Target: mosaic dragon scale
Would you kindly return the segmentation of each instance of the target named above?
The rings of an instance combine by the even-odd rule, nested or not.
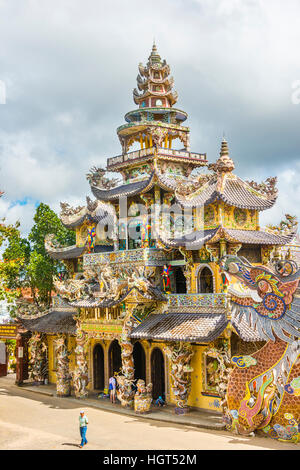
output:
[[[258,351],[250,356],[239,356],[231,357],[234,367],[230,375],[227,391],[227,408],[225,414],[225,421],[228,429],[246,435],[257,431],[278,440],[300,442],[300,436],[300,297],[297,290],[299,282],[300,271],[293,261],[278,262],[274,270],[263,266],[253,266],[246,259],[235,256],[225,256],[221,261],[221,269],[241,283],[232,284],[228,291],[232,313],[232,323],[237,326],[240,321],[245,320],[267,343]]]

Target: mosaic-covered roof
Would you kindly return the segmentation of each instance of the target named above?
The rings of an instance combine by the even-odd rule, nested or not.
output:
[[[258,184],[254,182],[246,182],[232,173],[235,167],[233,161],[229,156],[227,140],[223,139],[221,147],[220,156],[216,163],[208,165],[208,169],[214,172],[207,176],[207,180],[203,185],[201,180],[198,189],[192,181],[190,186],[191,190],[189,192],[189,186],[187,183],[184,193],[180,192],[180,187],[176,192],[176,200],[184,207],[201,207],[212,203],[218,200],[220,200],[232,206],[244,209],[251,209],[260,211],[268,209],[272,207],[277,199],[276,178],[268,178],[265,183]]]
[[[120,297],[116,299],[112,298],[97,298],[93,297],[80,299],[75,301],[69,302],[70,306],[78,308],[102,308],[113,307],[121,303],[135,290],[143,297],[150,300],[159,301],[167,301],[166,297],[158,287],[150,287],[147,293],[140,290],[136,287],[129,288],[131,289],[126,289],[124,293]]]
[[[141,193],[144,190],[149,187],[150,188],[153,178],[154,172],[149,177],[141,181],[125,184],[115,187],[111,189],[101,189],[94,186],[91,187],[92,192],[97,199],[101,201],[110,201],[119,199],[121,197],[125,197],[134,196]]]
[[[56,334],[63,333],[72,335],[76,334],[76,323],[73,317],[77,313],[76,310],[72,311],[68,310],[50,310],[49,313],[41,317],[34,319],[30,319],[18,318],[18,320],[25,329],[31,331],[42,333]]]
[[[174,238],[168,237],[162,230],[159,234],[159,240],[166,246],[175,248],[188,245],[190,249],[197,248],[208,242],[215,243],[222,239],[232,242],[247,244],[270,245],[284,245],[290,242],[294,238],[295,234],[294,232],[285,235],[281,235],[264,231],[254,230],[231,229],[220,226],[218,228],[199,231],[195,231],[185,234],[180,238]]]
[[[87,206],[80,206],[76,208],[71,208],[67,203],[61,203],[61,211],[60,218],[64,226],[69,229],[74,229],[82,224],[86,221],[92,223],[97,223],[101,222],[105,225],[106,224],[112,225],[114,221],[114,207],[101,201],[93,201],[87,196]]]
[[[74,245],[67,247],[51,247],[45,244],[45,247],[48,254],[52,259],[62,260],[73,259],[80,257],[84,252],[86,248],[86,243],[84,246],[80,247]]]
[[[168,314],[152,314],[148,316],[144,322],[132,330],[130,337],[134,339],[148,339],[164,341],[175,341],[200,342],[207,343],[213,341],[223,332],[227,325],[228,321],[223,313],[219,314],[215,313],[211,314],[179,313]]]
[[[219,181],[221,177],[215,178],[213,174],[210,179],[206,184],[202,186],[196,191],[188,195],[182,195],[176,192],[176,200],[184,207],[201,207],[212,203],[218,200],[223,201],[229,205],[245,209],[252,209],[260,211],[268,209],[272,207],[276,201],[277,196],[276,194],[268,195],[264,195],[255,190],[247,183],[235,175],[227,173],[222,175],[222,181]]]

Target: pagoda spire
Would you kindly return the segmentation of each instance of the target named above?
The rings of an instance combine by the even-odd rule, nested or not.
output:
[[[208,168],[214,171],[219,174],[232,172],[234,170],[235,166],[233,161],[229,156],[229,152],[228,143],[224,136],[221,143],[220,156],[216,163],[210,164]]]
[[[128,153],[131,146],[135,143],[140,144],[140,149],[148,153],[155,148],[172,149],[172,144],[174,140],[179,139],[182,143],[185,150],[190,152],[189,132],[189,128],[181,125],[187,118],[187,113],[179,109],[173,107],[177,101],[178,96],[177,92],[173,90],[174,82],[173,78],[170,74],[170,68],[166,61],[159,54],[155,40],[154,39],[151,50],[146,65],[140,63],[138,67],[137,86],[133,91],[133,98],[136,105],[138,105],[137,109],[128,112],[125,116],[126,124],[117,129],[118,136],[122,146],[122,154]]]
[[[177,101],[178,96],[177,92],[173,90],[174,81],[170,74],[170,68],[166,61],[161,59],[154,40],[152,47],[146,66],[139,64],[139,73],[137,80],[138,90],[134,89],[133,94],[134,102],[140,106],[138,107],[154,108],[158,107],[165,108],[171,108]]]
[[[157,51],[157,47],[154,39],[151,53],[148,59],[151,64],[155,63],[159,63],[161,62],[161,58]]]

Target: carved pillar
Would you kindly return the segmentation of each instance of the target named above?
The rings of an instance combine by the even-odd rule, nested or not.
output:
[[[218,369],[213,371],[213,375],[210,381],[215,385],[216,391],[220,397],[220,404],[222,408],[223,414],[226,415],[227,411],[227,403],[226,396],[229,378],[232,368],[231,360],[230,343],[231,330],[228,327],[225,332],[224,331],[225,337],[217,346],[215,343],[210,343],[207,349],[204,353],[207,356],[215,358],[218,362]],[[206,369],[205,374],[209,373]]]
[[[76,338],[75,359],[75,368],[73,374],[73,380],[75,396],[77,398],[86,398],[88,395],[87,384],[88,386],[88,367],[87,358],[88,336],[86,333],[81,330],[80,325],[77,328]]]
[[[145,212],[142,216],[142,223],[141,240],[142,242],[141,247],[143,248],[147,248],[151,246],[151,242],[152,232],[151,228],[152,224],[150,213],[150,208],[154,201],[153,196],[150,194],[145,194],[140,196],[141,198],[145,203]]]
[[[206,244],[206,248],[207,250],[210,254],[211,261],[218,262],[219,258],[219,244],[217,243],[215,244]]]
[[[57,396],[61,397],[65,397],[71,394],[70,380],[71,376],[69,370],[69,357],[70,353],[67,346],[67,338],[65,334],[61,334],[55,339],[57,358],[57,380],[56,384]]]
[[[227,254],[226,247],[226,240],[221,239],[220,242],[220,258],[221,258]]]
[[[110,342],[105,340],[103,340],[104,354],[104,388],[106,391],[107,394],[109,390],[109,348]]]
[[[31,366],[31,376],[36,383],[44,383],[45,378],[47,378],[48,374],[48,359],[46,338],[43,334],[39,333],[34,333],[29,341],[30,353],[31,358],[29,362]]]
[[[15,352],[16,360],[16,385],[22,385],[23,381],[29,379],[28,368],[28,341],[30,337],[31,333],[29,332],[23,332],[25,333],[19,331],[16,337],[16,348]]]
[[[192,252],[181,247],[182,248],[179,248],[180,253],[184,256],[186,262],[185,266],[183,270],[183,273],[186,279],[186,289],[187,293],[191,293],[191,283],[192,275],[193,257]]]
[[[193,370],[190,365],[191,359],[194,353],[191,344],[181,342],[172,343],[164,349],[171,362],[171,385],[176,401],[175,414],[184,414],[188,412],[187,402],[191,387],[191,373]]]
[[[117,375],[117,380],[119,387],[117,392],[117,396],[120,401],[122,406],[127,407],[133,407],[134,392],[132,388],[132,385],[134,381],[134,370],[133,349],[133,345],[130,340],[129,335],[131,331],[132,327],[131,317],[132,309],[130,309],[126,316],[123,328],[121,337],[119,341],[121,347],[122,369],[122,375]]]

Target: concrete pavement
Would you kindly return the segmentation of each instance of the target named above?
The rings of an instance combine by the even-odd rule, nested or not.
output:
[[[89,449],[102,450],[129,449],[134,450],[138,449],[157,450],[165,449],[172,450],[188,449],[205,450],[227,449],[234,450],[265,450],[269,449],[298,450],[298,445],[281,443],[264,438],[256,437],[252,438],[232,435],[224,431],[203,430],[195,427],[167,423],[106,411],[90,406],[85,402],[70,399],[66,399],[35,393],[16,386],[12,376],[0,378],[0,449],[41,449],[50,450],[77,449],[82,452]],[[79,410],[83,407],[86,411],[90,421],[87,434],[88,444],[83,450],[78,449],[79,440],[78,420]]]

